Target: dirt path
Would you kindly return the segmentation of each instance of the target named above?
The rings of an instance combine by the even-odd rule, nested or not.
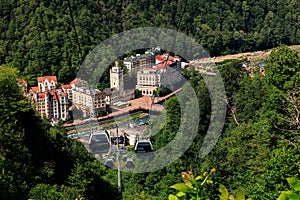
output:
[[[211,58],[207,58],[199,60],[198,60],[195,62],[205,63],[216,62],[214,63],[221,62],[222,62],[226,60],[236,59],[240,59],[247,58],[250,60],[256,60],[265,59],[269,57],[271,50],[266,50],[268,51],[264,51],[248,52],[235,54],[223,56],[215,57]],[[298,50],[296,51],[300,52],[300,45],[294,45],[292,46],[289,47],[293,50]]]

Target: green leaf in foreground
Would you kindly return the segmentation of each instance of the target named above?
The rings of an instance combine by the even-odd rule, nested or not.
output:
[[[228,200],[228,194],[229,196],[228,191],[226,188],[223,184],[220,184],[219,189],[219,190],[221,194],[219,197],[220,197],[220,200]]]
[[[170,194],[168,198],[168,200],[177,200],[179,199],[175,196],[176,195]]]
[[[290,187],[296,191],[300,191],[300,180],[296,178],[292,177],[294,178],[289,178],[285,179],[287,180]]]
[[[192,191],[192,189],[185,184],[181,183],[177,184],[175,184],[170,187],[174,189],[175,189],[181,192],[187,193]]]

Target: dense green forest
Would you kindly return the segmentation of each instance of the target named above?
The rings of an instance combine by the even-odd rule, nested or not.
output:
[[[223,133],[214,149],[205,158],[199,158],[198,154],[209,125],[210,111],[210,99],[208,90],[202,76],[193,70],[185,70],[184,74],[190,81],[198,96],[200,112],[200,121],[198,133],[190,147],[181,157],[171,164],[157,171],[139,174],[122,172],[123,199],[133,200],[146,199],[167,199],[169,194],[176,193],[170,186],[181,181],[181,172],[190,171],[198,175],[213,168],[217,170],[210,176],[209,183],[202,186],[200,192],[201,198],[218,199],[220,194],[218,189],[220,184],[224,185],[234,197],[238,192],[243,192],[247,198],[268,200],[277,198],[281,191],[290,189],[286,178],[300,178],[300,139],[299,132],[300,128],[299,117],[300,95],[299,91],[300,73],[300,58],[298,52],[290,50],[287,46],[280,46],[272,51],[270,58],[266,62],[266,77],[261,76],[258,69],[253,78],[241,70],[241,60],[230,60],[217,65],[225,84],[227,96],[227,115]],[[65,130],[55,127],[51,127],[48,122],[40,119],[21,92],[16,80],[20,74],[15,68],[0,66],[0,83],[0,154],[1,158],[0,195],[3,199],[117,199],[117,172],[106,168],[88,153],[82,144],[67,138]],[[176,98],[172,97],[164,103],[167,114],[166,123],[161,131],[152,137],[154,148],[158,149],[164,146],[173,139],[178,129],[180,118],[180,108]]]
[[[116,199],[116,187],[103,176],[108,173],[106,168],[97,161],[86,150],[84,146],[80,143],[67,138],[65,129],[50,127],[49,122],[40,118],[23,95],[16,81],[18,71],[14,68],[0,66],[0,170],[0,199],[13,199],[17,200],[24,199],[74,199],[83,196],[87,199]]]
[[[157,172],[130,176],[125,179],[125,199],[166,199],[168,195],[177,192],[169,186],[181,182],[181,172],[192,170],[195,175],[202,175],[202,172],[215,168],[216,172],[210,177],[214,183],[201,186],[201,199],[219,199],[219,184],[225,185],[229,192],[235,196],[238,192],[242,192],[249,198],[260,200],[277,199],[281,191],[290,189],[285,178],[294,177],[300,178],[300,138],[299,134],[300,128],[299,118],[300,98],[299,84],[300,80],[300,60],[299,53],[291,50],[284,45],[273,50],[267,62],[265,77],[261,75],[258,68],[253,78],[241,71],[241,60],[233,60],[218,64],[218,68],[222,75],[225,84],[227,97],[227,115],[223,133],[214,149],[204,158],[199,158],[198,153],[208,128],[210,113],[209,94],[202,76],[192,70],[185,71],[184,74],[190,81],[198,95],[201,117],[198,134],[189,149],[177,160],[171,165]],[[170,114],[167,116],[166,123],[161,132],[153,137],[154,146],[158,149],[166,145],[174,136],[178,128],[180,110],[176,98],[171,98],[165,103],[165,107]],[[132,184],[136,185],[132,189]]]
[[[117,33],[134,28],[147,26],[168,28],[180,31],[195,39],[213,56],[237,52],[261,50],[275,47],[281,44],[299,44],[300,40],[300,2],[296,0],[251,0],[247,1],[225,0],[213,0],[209,1],[199,0],[166,0],[162,1],[152,0],[128,0],[124,1],[116,0],[96,0],[92,1],[82,0],[54,0],[50,1],[40,0],[2,0],[0,4],[0,64],[7,64],[18,68],[23,76],[33,85],[37,75],[57,75],[61,83],[70,82],[76,75],[77,71],[85,56],[97,45],[102,41]]]
[[[300,121],[300,95],[299,91],[300,73],[300,61],[299,54],[280,44],[300,44],[300,2],[296,0],[251,0],[247,1],[221,0],[206,1],[200,0],[172,1],[142,0],[138,1],[100,0],[91,1],[83,0],[54,0],[50,1],[34,0],[2,0],[0,6],[0,73],[0,199],[7,199],[113,199],[117,199],[117,174],[115,170],[108,170],[88,153],[82,144],[67,138],[65,130],[57,127],[51,127],[47,121],[41,119],[23,96],[16,82],[16,78],[25,78],[31,86],[35,84],[38,75],[57,75],[60,83],[66,83],[73,79],[86,55],[99,43],[113,35],[129,29],[148,26],[170,28],[184,33],[198,41],[213,56],[238,52],[262,50],[275,47],[266,63],[266,77],[262,77],[258,72],[251,78],[241,71],[241,60],[230,60],[217,65],[225,84],[226,90],[227,114],[223,133],[214,149],[205,158],[199,158],[198,154],[209,125],[211,107],[209,93],[202,76],[193,70],[186,70],[182,73],[190,82],[197,94],[200,111],[200,121],[198,133],[189,149],[171,165],[153,173],[135,174],[122,172],[123,199],[134,200],[145,199],[156,200],[167,199],[169,195],[177,192],[169,186],[181,182],[181,172],[192,170],[196,176],[215,167],[216,171],[210,178],[212,182],[201,187],[201,198],[219,199],[219,184],[224,185],[233,196],[240,192],[244,192],[247,198],[262,200],[276,199],[282,191],[290,189],[285,178],[294,177],[300,178]],[[180,119],[180,108],[176,98],[171,98],[164,103],[168,113],[166,123],[161,131],[151,138],[155,149],[161,148],[174,138]]]

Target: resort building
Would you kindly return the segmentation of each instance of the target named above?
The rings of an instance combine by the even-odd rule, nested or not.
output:
[[[68,98],[68,93],[63,91],[64,90],[56,88],[57,86],[57,80],[56,76],[44,76],[42,77],[38,77],[38,86],[33,87],[29,88],[28,96],[31,100],[31,102],[35,104],[37,110],[43,118],[47,118],[51,119],[55,121],[62,119],[63,121],[67,120],[68,116],[68,107],[69,103]]]
[[[143,54],[137,54],[134,56],[126,57],[123,62],[129,72],[134,71],[135,73],[136,74],[138,70],[139,70],[146,67],[150,67],[156,64],[155,56],[159,54],[160,56],[161,52],[160,48],[153,48],[148,50]]]
[[[124,77],[123,72],[117,61],[116,61],[114,66],[110,69],[110,92],[111,90],[110,97],[110,104],[113,103],[121,101],[126,102],[124,101],[128,101],[134,98],[134,89],[129,89],[125,90],[124,87]]]
[[[102,92],[96,89],[90,89],[86,86],[78,86],[80,87],[76,87],[72,90],[73,94],[73,106],[77,109],[83,111],[83,117],[86,117],[90,115],[90,116],[95,117],[100,110],[106,110],[106,101],[107,97],[105,92]]]
[[[168,88],[177,83],[181,81],[181,61],[180,57],[176,56],[171,56],[167,55],[169,56],[157,56],[157,60],[161,60],[162,61],[158,64],[150,68],[148,68],[142,69],[137,72],[137,82],[136,89],[140,90],[142,94],[148,96],[152,96],[154,91],[155,90],[159,87],[166,87]]]

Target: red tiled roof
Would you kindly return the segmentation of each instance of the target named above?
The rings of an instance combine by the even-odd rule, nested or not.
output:
[[[65,97],[63,96],[68,96],[68,93],[66,92],[61,92],[56,95],[58,96],[60,96]]]
[[[66,84],[61,86],[63,87],[61,88],[67,89],[71,89],[72,88],[70,84]]]
[[[163,55],[165,56],[159,55],[156,56],[156,60],[161,61],[159,62],[163,62],[167,60],[169,61],[176,62],[176,60],[177,60],[181,57],[177,56],[173,56],[166,54]]]
[[[37,93],[39,90],[38,86],[32,86],[34,87],[30,87],[29,91],[31,91]]]
[[[59,101],[61,97],[67,97],[69,95],[66,93],[61,93],[56,96],[58,99]]]
[[[54,90],[49,92],[52,98],[57,99],[56,90],[55,88]]]
[[[165,61],[159,64],[152,67],[153,70],[158,69],[166,69],[167,67],[168,66],[176,62],[171,60],[166,60],[168,61]]]
[[[38,98],[45,98],[45,93],[39,93],[38,96]]]
[[[64,92],[60,89],[55,90],[57,89],[54,90],[56,97],[57,98],[60,100],[61,97],[68,97],[68,93],[66,92]]]
[[[69,83],[71,84],[75,84],[75,85],[79,83],[79,78],[75,78],[74,80]]]
[[[45,82],[43,81],[48,80],[49,82],[53,81],[57,82],[57,77],[55,76],[44,76],[42,77],[38,77],[38,82]]]
[[[161,55],[157,55],[155,59],[162,62],[163,61],[166,59],[162,56]]]
[[[246,67],[242,69],[248,71],[252,69],[252,67]]]
[[[27,85],[27,81],[23,79],[17,79],[18,83],[23,85],[26,86]]]

